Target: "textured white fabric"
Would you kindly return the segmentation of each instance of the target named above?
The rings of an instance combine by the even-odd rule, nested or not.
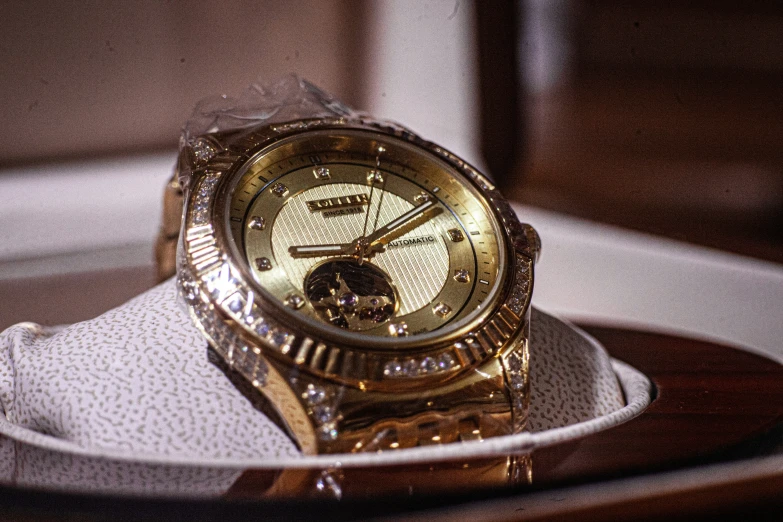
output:
[[[222,495],[232,486],[246,468],[257,468],[299,465],[329,467],[322,457],[283,461],[272,459],[227,460],[220,462],[202,462],[203,466],[194,466],[191,460],[187,463],[166,461],[133,454],[112,454],[107,458],[96,451],[81,448],[7,423],[0,418],[0,431],[8,436],[0,436],[0,482],[26,487],[37,487],[118,494],[168,495],[201,497]],[[451,448],[471,448],[471,454],[508,454],[509,448],[534,448],[572,440],[616,425],[631,418],[645,407],[649,400],[649,382],[640,374],[626,365],[614,361],[613,366],[625,393],[630,400],[628,405],[607,415],[561,428],[495,439],[488,444],[450,445]],[[366,462],[385,463],[392,457],[401,462],[414,460],[409,449],[382,454],[360,454]],[[430,452],[417,454],[418,460],[431,460],[439,455]],[[458,457],[470,457],[464,451]],[[351,463],[342,459],[345,465]]]
[[[344,464],[374,462],[400,462],[526,449],[587,434],[620,423],[642,410],[649,400],[649,382],[634,370],[612,363],[600,345],[564,323],[539,311],[534,311],[531,326],[531,407],[529,428],[538,433],[498,438],[479,444],[457,444],[365,455],[300,458],[292,442],[245,398],[207,358],[206,344],[177,301],[175,284],[170,280],[95,319],[63,328],[46,328],[30,323],[19,324],[0,334],[0,398],[6,419],[0,419],[0,432],[23,443],[68,455],[107,456],[124,461],[195,463],[234,467],[326,464],[338,457]],[[623,391],[634,400],[624,407]],[[625,390],[621,389],[616,376],[624,378]]]
[[[255,409],[207,358],[206,343],[177,301],[175,286],[171,280],[92,320],[53,330],[28,323],[13,326],[0,335],[0,398],[8,421],[16,425],[88,448],[110,448],[145,454],[175,455],[199,458],[295,457],[298,451],[283,432]]]
[[[534,433],[570,425],[606,415],[621,408],[624,404],[622,393],[608,356],[602,346],[582,332],[539,310],[533,309],[531,320],[531,341],[530,345],[531,361],[530,375],[531,387],[531,399],[527,429]]]

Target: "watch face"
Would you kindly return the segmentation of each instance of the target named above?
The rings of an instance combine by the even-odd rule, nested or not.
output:
[[[314,131],[287,138],[259,152],[247,162],[227,191],[226,222],[235,254],[245,262],[260,291],[279,306],[282,313],[331,335],[356,340],[381,341],[385,338],[435,337],[469,327],[496,301],[506,260],[500,225],[477,189],[444,161],[412,143],[369,131],[339,129]]]

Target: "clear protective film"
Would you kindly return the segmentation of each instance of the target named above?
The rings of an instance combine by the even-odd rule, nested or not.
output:
[[[318,87],[294,74],[290,74],[272,83],[253,83],[238,98],[222,95],[206,98],[199,102],[183,128],[182,139],[185,144],[200,136],[216,132],[255,128],[262,125],[322,117],[358,117],[360,113],[349,107]]]
[[[289,74],[272,83],[254,82],[239,96],[216,95],[199,101],[184,126],[180,138],[180,150],[190,147],[207,155],[214,151],[200,149],[209,146],[208,142],[199,142],[199,137],[209,134],[230,132],[240,134],[244,131],[249,133],[261,126],[313,118],[359,118],[364,114],[349,107],[318,87],[295,74]],[[179,169],[181,187],[189,187],[189,169]]]

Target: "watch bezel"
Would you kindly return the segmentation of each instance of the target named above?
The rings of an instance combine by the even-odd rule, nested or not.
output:
[[[191,182],[186,195],[178,270],[193,299],[200,302],[190,310],[200,328],[213,344],[237,344],[221,350],[230,365],[237,350],[264,357],[338,383],[362,388],[393,389],[403,381],[406,387],[454,378],[502,352],[516,338],[527,319],[533,281],[533,264],[537,249],[537,237],[531,227],[521,225],[508,204],[489,181],[474,168],[453,154],[399,126],[373,120],[313,119],[264,127],[241,135],[211,135],[204,137],[210,154],[199,155],[189,146],[181,152],[180,168],[188,169]],[[231,238],[225,209],[226,201],[245,168],[260,154],[285,140],[315,129],[355,130],[383,135],[384,139],[399,140],[416,146],[459,173],[481,198],[481,202],[500,227],[498,241],[506,258],[507,274],[499,276],[499,287],[491,306],[444,336],[439,330],[402,338],[377,338],[368,351],[366,335],[338,331],[308,318],[293,318],[276,299],[258,298],[264,294]],[[220,322],[233,336],[220,335],[212,329]],[[402,371],[403,362],[415,371]]]
[[[340,330],[307,316],[295,312],[276,299],[258,282],[245,262],[235,263],[244,278],[257,294],[266,297],[261,303],[262,308],[270,307],[266,311],[285,316],[288,321],[281,321],[303,329],[317,339],[343,346],[378,351],[392,351],[404,355],[408,352],[447,342],[483,322],[491,312],[491,307],[487,307],[476,314],[471,314],[446,327],[405,337],[389,337],[369,336],[359,332]],[[231,200],[247,170],[257,159],[282,146],[298,139],[300,135],[294,134],[268,144],[254,154],[221,185],[217,187],[213,215],[217,227],[215,233],[217,241],[230,251],[232,258],[246,261],[246,254],[240,250],[236,240],[232,240],[229,219]],[[392,145],[397,138],[374,131],[342,128],[340,136],[368,140],[375,138],[386,140],[385,146]],[[500,274],[490,290],[488,301],[493,302],[498,299],[503,289],[505,274]],[[502,238],[498,243],[501,267],[506,267],[508,255],[506,243]],[[487,214],[495,216],[482,194],[477,194],[477,199]],[[497,236],[505,236],[498,219],[493,225]],[[430,158],[447,168],[452,167],[438,158]],[[268,181],[268,185],[275,183],[275,178]],[[336,130],[327,128],[318,131]],[[464,183],[470,184],[465,178]]]

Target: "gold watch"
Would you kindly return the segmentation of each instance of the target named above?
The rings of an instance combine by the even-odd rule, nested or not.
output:
[[[521,432],[526,420],[529,396],[528,367],[528,326],[534,264],[541,247],[535,229],[519,222],[511,208],[486,177],[446,149],[426,141],[404,127],[351,111],[302,81],[313,110],[275,111],[276,117],[235,118],[242,125],[206,124],[183,139],[176,175],[167,188],[166,208],[158,248],[161,277],[171,274],[176,259],[177,284],[194,322],[225,365],[261,393],[303,454],[373,451],[473,440]],[[294,106],[288,98],[280,105],[284,109]]]

